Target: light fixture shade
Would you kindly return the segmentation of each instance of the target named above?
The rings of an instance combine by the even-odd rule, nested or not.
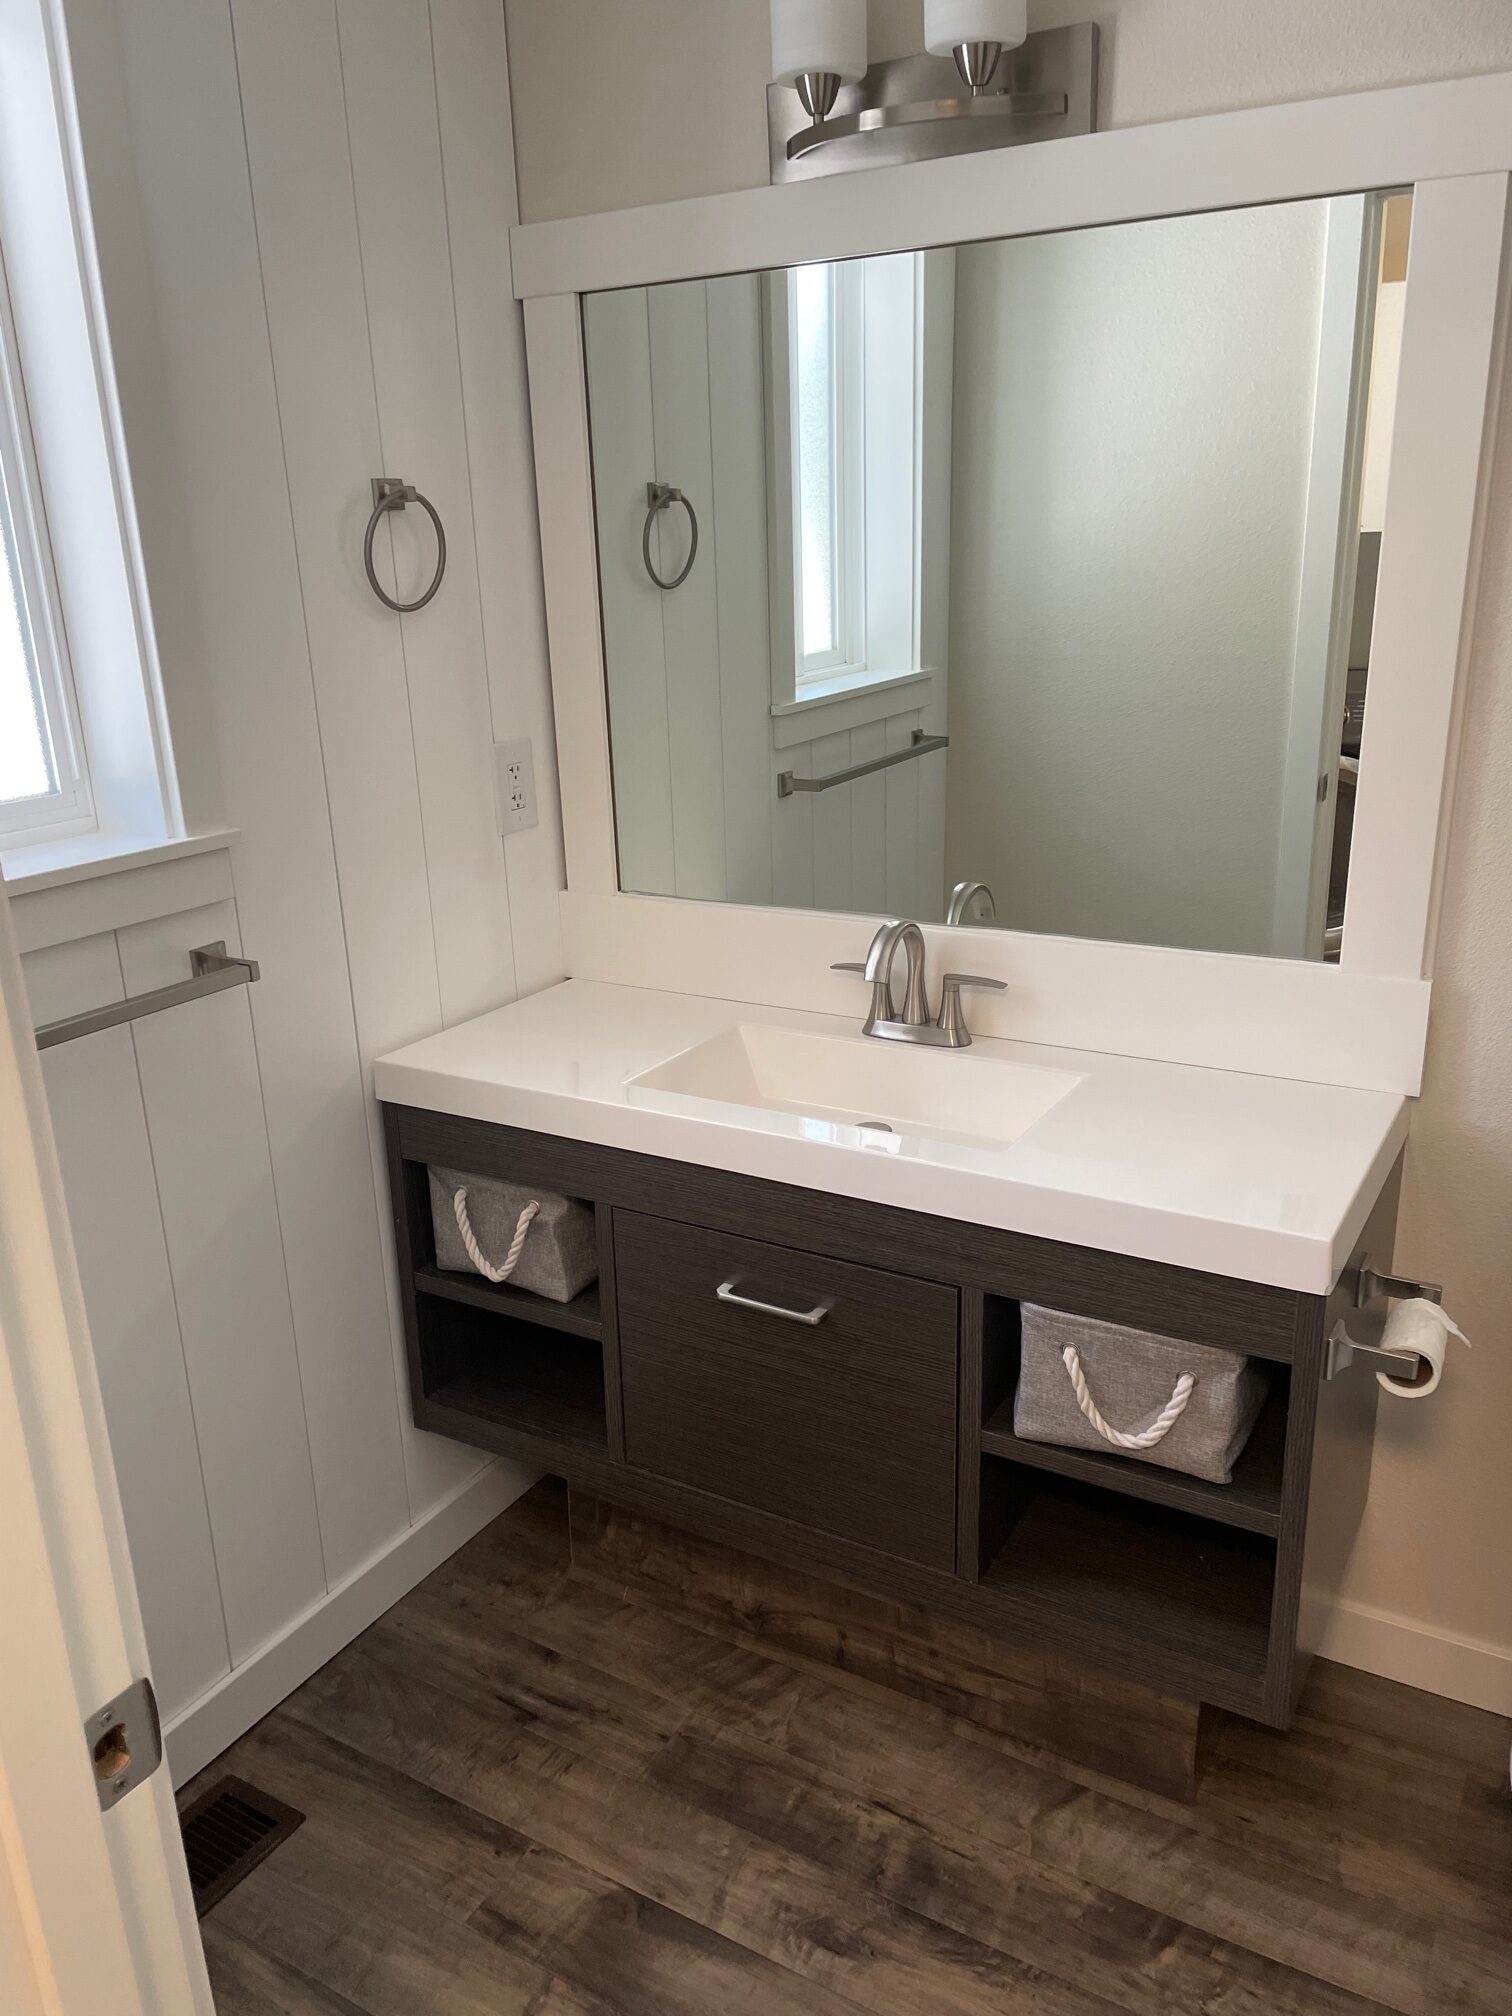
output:
[[[925,0],[925,46],[932,55],[949,56],[960,44],[997,43],[1006,49],[1018,47],[1027,35],[1027,0]]]
[[[867,68],[867,0],[770,0],[773,82],[789,86],[805,73],[829,73],[848,83],[860,80]]]

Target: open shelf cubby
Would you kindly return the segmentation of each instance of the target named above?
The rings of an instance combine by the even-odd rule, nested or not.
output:
[[[416,1267],[413,1280],[418,1295],[436,1297],[519,1319],[540,1328],[557,1330],[585,1338],[599,1339],[603,1335],[599,1283],[593,1282],[569,1303],[559,1303],[506,1283],[494,1284],[479,1276],[443,1270],[432,1264]]]
[[[1213,1483],[1127,1456],[1023,1441],[1013,1432],[1013,1396],[1001,1401],[982,1428],[981,1446],[984,1453],[1096,1486],[1108,1491],[1189,1512],[1213,1521],[1274,1538],[1280,1531],[1289,1383],[1285,1367],[1267,1367],[1272,1387],[1257,1424],[1235,1464],[1231,1483]]]
[[[1261,1683],[1266,1670],[1276,1565],[1276,1546],[1270,1538],[1164,1505],[1148,1503],[1091,1483],[985,1455],[982,1461],[983,1527],[994,1539],[980,1584],[1059,1637],[1088,1651],[1142,1643],[1188,1659],[1241,1683]]]
[[[447,1432],[442,1416],[463,1423],[490,1423],[501,1429],[553,1442],[603,1449],[608,1443],[602,1346],[600,1340],[503,1311],[481,1308],[452,1298],[423,1296],[419,1300],[421,1355],[425,1370],[424,1425]]]

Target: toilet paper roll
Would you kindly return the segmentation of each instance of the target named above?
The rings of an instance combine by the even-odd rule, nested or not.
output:
[[[1434,1394],[1442,1379],[1448,1339],[1451,1335],[1469,1346],[1469,1339],[1437,1303],[1419,1297],[1395,1305],[1384,1328],[1379,1349],[1403,1355],[1405,1368],[1400,1376],[1381,1371],[1376,1374],[1380,1388],[1393,1396],[1417,1401]]]

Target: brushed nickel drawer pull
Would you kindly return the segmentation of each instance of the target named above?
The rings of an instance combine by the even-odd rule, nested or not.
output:
[[[737,1282],[733,1278],[722,1283],[715,1292],[718,1300],[787,1321],[812,1327],[818,1325],[829,1312],[830,1304],[822,1303],[807,1311],[796,1311],[736,1293]]]

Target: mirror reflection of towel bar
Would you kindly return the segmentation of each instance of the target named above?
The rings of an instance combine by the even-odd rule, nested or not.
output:
[[[231,988],[253,983],[259,979],[259,967],[255,961],[228,954],[224,940],[193,949],[189,954],[192,978],[139,995],[131,996],[102,1008],[39,1025],[34,1034],[40,1051]]]
[[[927,735],[923,730],[915,730],[909,747],[863,763],[816,778],[798,777],[791,770],[780,773],[777,780],[777,794],[780,799],[796,794],[821,792],[864,776],[948,747],[950,738],[945,735]]]

